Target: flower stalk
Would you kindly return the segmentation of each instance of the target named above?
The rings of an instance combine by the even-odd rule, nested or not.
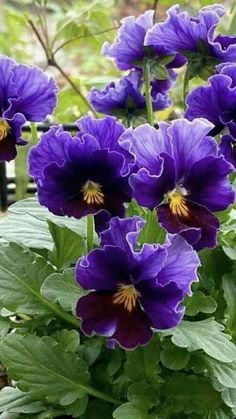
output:
[[[154,124],[154,120],[152,104],[151,93],[151,87],[150,83],[151,79],[150,68],[150,64],[148,60],[147,60],[144,65],[144,76],[145,92],[147,111],[147,118],[148,122],[152,127]]]
[[[93,241],[94,223],[94,219],[93,215],[88,215],[87,218],[87,252],[90,252],[93,248]]]

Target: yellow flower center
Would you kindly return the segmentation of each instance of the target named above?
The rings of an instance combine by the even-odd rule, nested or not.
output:
[[[98,183],[88,180],[84,185],[81,190],[81,191],[83,194],[83,199],[86,203],[91,204],[103,204],[104,202],[104,194],[103,194],[101,185]]]
[[[128,311],[130,312],[135,308],[137,301],[137,300],[140,295],[140,293],[135,289],[133,285],[128,285],[120,284],[118,287],[118,291],[114,294],[113,301],[114,304],[124,304],[124,308]]]
[[[187,217],[189,213],[188,207],[187,207],[185,198],[181,192],[175,190],[175,191],[170,192],[168,195],[170,209],[174,215],[185,217]]]
[[[3,119],[1,119],[0,122],[0,141],[4,140],[7,137],[8,133],[10,130],[11,129],[9,124]]]

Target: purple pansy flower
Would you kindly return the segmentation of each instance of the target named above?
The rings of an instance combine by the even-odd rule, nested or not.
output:
[[[175,53],[179,53],[190,57],[189,53],[197,53],[202,56],[214,58],[216,60],[209,60],[200,64],[200,66],[209,64],[214,66],[217,62],[232,62],[236,60],[236,37],[220,35],[214,37],[214,32],[226,10],[221,4],[208,6],[201,9],[197,17],[189,16],[188,12],[182,11],[178,5],[172,6],[167,12],[167,18],[165,22],[157,23],[147,32],[145,39],[145,45],[156,48],[160,47],[164,44],[169,54]]]
[[[222,156],[218,156],[217,144],[213,138],[207,135],[212,128],[212,124],[204,119],[197,119],[192,122],[184,119],[175,121],[170,125],[163,123],[159,123],[159,131],[147,125],[140,126],[126,136],[124,144],[136,157],[136,163],[140,168],[137,173],[131,175],[130,183],[134,190],[134,197],[140,205],[153,209],[158,207],[157,211],[159,222],[171,233],[180,233],[198,250],[207,247],[214,247],[216,243],[216,236],[219,222],[212,212],[225,210],[234,200],[234,191],[228,180],[228,174],[233,171],[233,167]]]
[[[220,73],[209,78],[209,86],[200,86],[193,90],[186,98],[187,109],[185,115],[185,117],[191,120],[198,117],[202,117],[206,118],[214,124],[214,128],[211,134],[215,135],[221,132],[226,127],[228,127],[233,136],[236,136],[236,64],[222,65],[222,64],[216,68]]]
[[[219,147],[220,152],[228,162],[230,162],[236,169],[236,139],[235,139],[230,135],[223,135]]]
[[[114,43],[110,44],[106,42],[103,47],[102,53],[114,59],[117,66],[120,70],[127,70],[135,68],[141,68],[144,60],[150,58],[161,56],[168,54],[163,44],[154,49],[149,47],[148,48],[144,46],[144,40],[147,32],[153,25],[154,11],[150,10],[142,14],[136,20],[133,16],[127,17],[122,20],[122,24],[118,31],[117,37]],[[176,68],[182,65],[186,61],[184,57],[182,57],[177,54],[167,66],[171,68]]]
[[[86,256],[79,259],[76,268],[76,279],[83,288],[91,291],[77,302],[77,315],[81,320],[81,329],[86,335],[90,335],[94,332],[108,338],[108,347],[113,348],[117,344],[123,348],[129,350],[148,343],[153,335],[151,328],[160,329],[167,329],[177,326],[183,317],[184,309],[181,304],[185,295],[191,295],[191,283],[197,280],[196,270],[199,265],[199,258],[192,248],[181,236],[175,235],[169,237],[164,245],[150,244],[144,244],[140,251],[136,251],[137,239],[145,221],[138,217],[122,220],[117,217],[110,220],[110,227],[101,234],[101,248],[93,250]]]
[[[106,114],[114,115],[118,117],[131,117],[135,115],[146,114],[146,100],[144,94],[140,92],[143,83],[141,71],[133,71],[127,76],[121,78],[118,83],[110,82],[104,89],[100,90],[96,88],[92,88],[89,95],[89,100],[96,111]],[[171,106],[172,102],[166,93],[173,83],[176,77],[173,71],[169,70],[171,79],[160,81],[157,80],[152,82],[152,87],[151,91],[153,110],[155,111],[164,109],[167,107]]]
[[[27,143],[21,137],[21,130],[23,125],[26,121],[35,122],[43,121],[47,115],[52,113],[56,105],[57,101],[56,97],[57,87],[55,80],[49,77],[36,67],[18,64],[13,60],[7,57],[0,57],[0,104],[1,108],[0,123],[0,161],[9,161],[15,158],[16,154],[16,145],[23,145]]]
[[[118,145],[118,140],[124,131],[124,127],[111,116],[100,120],[94,120],[88,116],[77,122],[80,130],[74,138],[60,126],[54,126],[47,133],[43,134],[40,143],[31,149],[29,156],[29,172],[35,179],[37,183],[39,201],[55,214],[73,216],[77,218],[90,214],[97,214],[103,211],[110,216],[118,215],[124,216],[124,203],[131,200],[131,188],[128,183],[129,171],[132,164],[132,156]]]

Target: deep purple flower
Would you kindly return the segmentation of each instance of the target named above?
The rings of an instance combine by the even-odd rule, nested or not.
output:
[[[100,120],[94,120],[88,116],[77,122],[81,130],[74,138],[60,127],[53,126],[47,133],[43,134],[40,143],[31,149],[29,156],[29,172],[35,179],[37,183],[39,201],[55,214],[72,216],[79,218],[88,214],[97,214],[104,210],[109,216],[124,215],[123,203],[131,200],[131,189],[128,182],[129,166],[132,160],[131,156],[119,146],[118,140],[125,128],[112,117],[107,117]]]
[[[221,65],[217,67],[219,73],[209,78],[209,86],[200,86],[193,90],[186,98],[187,109],[185,115],[190,121],[198,117],[202,117],[206,118],[214,124],[214,128],[211,134],[215,135],[221,132],[226,127],[228,127],[233,136],[236,136],[236,64],[232,64],[228,65]]]
[[[218,156],[217,142],[206,134],[212,129],[212,123],[202,119],[197,119],[192,122],[183,119],[174,121],[171,125],[160,123],[158,131],[147,125],[140,126],[126,136],[124,144],[136,156],[136,163],[140,168],[136,174],[132,174],[130,182],[134,190],[133,195],[140,205],[153,209],[158,207],[157,211],[159,222],[171,233],[180,233],[198,250],[207,247],[214,247],[216,243],[216,236],[219,225],[217,218],[213,215],[211,211],[221,211],[227,208],[234,200],[234,191],[228,180],[228,174],[233,171],[233,167],[222,156]]]
[[[89,95],[89,99],[94,109],[99,112],[110,115],[114,115],[118,117],[131,117],[135,115],[141,115],[146,113],[146,100],[144,95],[141,91],[143,81],[142,78],[142,72],[138,71],[133,71],[127,76],[121,78],[118,83],[112,82],[105,86],[105,88],[101,90],[93,87]],[[173,71],[169,73],[173,77],[171,79],[160,81],[152,81],[152,90],[151,90],[153,110],[155,111],[164,109],[167,107],[171,106],[172,102],[166,92],[171,86],[175,78],[175,74]]]
[[[224,135],[221,140],[219,147],[220,152],[228,162],[230,162],[236,169],[236,139],[235,139],[230,135]]]
[[[21,137],[22,126],[26,121],[35,122],[43,121],[47,115],[52,113],[56,105],[57,100],[56,97],[57,86],[55,80],[49,77],[38,68],[25,65],[18,64],[13,60],[7,57],[0,57],[0,105],[1,109],[0,120],[0,161],[9,161],[15,158],[16,154],[16,145],[23,145],[27,143]]]
[[[120,70],[127,70],[135,68],[141,68],[143,64],[143,59],[161,56],[168,54],[163,44],[154,49],[144,46],[144,40],[147,32],[153,25],[154,11],[147,11],[136,19],[132,16],[124,18],[121,22],[122,24],[118,31],[117,37],[114,43],[110,44],[106,42],[103,47],[102,53],[114,59],[117,66]],[[173,58],[172,62],[167,65],[167,67],[176,68],[182,65],[186,60],[182,57],[177,55]]]
[[[152,336],[151,328],[160,329],[166,329],[177,326],[183,317],[184,309],[181,304],[185,295],[191,295],[191,283],[197,280],[196,270],[199,265],[198,256],[182,237],[176,235],[169,237],[164,245],[150,244],[144,244],[140,251],[136,250],[139,233],[145,221],[138,217],[122,220],[116,217],[111,220],[109,228],[101,234],[101,248],[93,250],[85,257],[80,258],[76,267],[76,278],[79,284],[86,290],[91,290],[91,292],[79,299],[77,306],[77,315],[81,320],[81,329],[86,335],[90,335],[94,332],[108,338],[108,347],[113,348],[117,344],[124,348],[129,350],[148,343]]]
[[[214,32],[226,10],[221,4],[216,5],[208,6],[201,9],[197,17],[192,17],[186,11],[182,11],[178,5],[172,6],[167,12],[167,19],[163,22],[155,24],[147,33],[145,40],[145,45],[156,48],[160,47],[164,44],[169,54],[178,53],[189,56],[189,53],[198,53],[209,57],[213,57],[220,62],[232,62],[236,60],[236,37],[225,36],[221,35],[214,37]]]

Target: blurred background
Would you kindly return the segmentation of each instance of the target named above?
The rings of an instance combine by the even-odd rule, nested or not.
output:
[[[121,74],[110,60],[100,54],[103,43],[114,39],[122,18],[131,15],[137,16],[149,9],[156,9],[156,21],[165,19],[165,10],[176,3],[169,0],[59,0],[37,0],[33,1],[27,0],[0,0],[0,54],[7,55],[22,63],[37,65],[48,73],[56,78],[60,88],[58,106],[53,116],[49,119],[47,123],[72,123],[91,109],[86,98],[91,87],[95,86],[101,88],[110,81],[118,79]],[[1,201],[5,200],[2,192],[7,193],[7,202],[0,202],[0,209],[5,210],[8,204],[26,197],[34,192],[34,187],[27,174],[27,154],[32,143],[30,133],[25,133],[25,137],[29,140],[29,144],[25,147],[18,148],[18,155],[15,161],[7,164],[0,164],[0,193]],[[236,34],[236,0],[221,1],[229,11],[222,21],[220,32],[230,34]],[[179,4],[194,15],[202,7],[217,2],[213,0],[179,0]],[[171,93],[177,111],[181,112],[181,91],[182,75],[180,74],[177,82]],[[168,119],[173,109],[169,108],[158,115],[158,119]],[[194,84],[201,83],[195,79]]]

